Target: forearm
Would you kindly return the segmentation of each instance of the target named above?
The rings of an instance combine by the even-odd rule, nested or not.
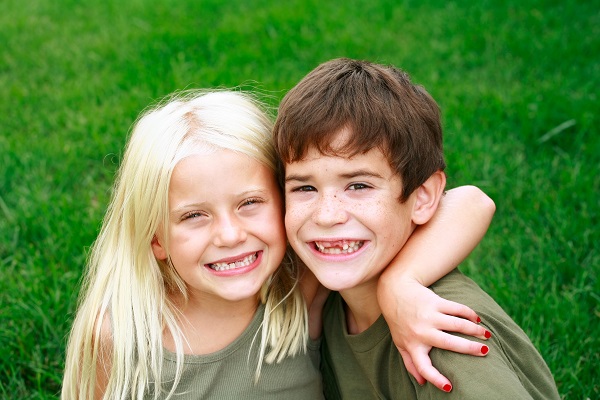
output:
[[[451,389],[451,382],[432,366],[428,353],[432,346],[460,353],[481,356],[487,354],[479,342],[471,341],[451,335],[447,332],[457,332],[481,338],[489,338],[489,334],[483,326],[476,325],[481,320],[472,309],[459,303],[451,302],[439,297],[425,286],[429,286],[453,270],[475,248],[486,232],[495,210],[494,202],[477,188],[472,186],[464,186],[449,191],[442,199],[435,215],[424,225],[415,230],[401,251],[380,277],[377,294],[381,309],[390,329],[394,342],[400,351],[407,369],[420,382],[431,381],[436,388],[446,391]]]
[[[427,287],[444,276],[462,262],[478,244],[486,233],[495,211],[495,204],[488,196],[475,186],[462,186],[448,191],[442,199],[435,215],[428,223],[417,228],[400,252],[382,275],[382,280],[390,283],[405,276],[411,277]]]

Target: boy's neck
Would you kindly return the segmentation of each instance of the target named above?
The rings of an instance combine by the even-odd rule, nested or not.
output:
[[[346,325],[349,334],[358,334],[366,330],[380,317],[381,313],[377,297],[377,287],[378,277],[356,287],[339,292],[344,300],[345,304]]]

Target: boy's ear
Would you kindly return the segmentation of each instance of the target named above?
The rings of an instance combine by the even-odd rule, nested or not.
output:
[[[446,176],[444,172],[439,170],[433,174],[415,191],[416,197],[412,213],[412,220],[415,224],[420,225],[427,223],[435,213],[444,190],[446,183]]]
[[[156,235],[152,238],[151,244],[152,250],[155,257],[159,260],[163,260],[167,259],[167,254],[166,250],[159,240]]]

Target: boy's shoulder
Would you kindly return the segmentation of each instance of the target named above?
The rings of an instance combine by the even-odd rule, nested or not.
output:
[[[464,304],[472,308],[482,319],[481,325],[492,333],[492,337],[481,344],[489,344],[490,352],[484,357],[474,357],[433,348],[430,354],[434,365],[453,382],[461,382],[461,386],[456,386],[453,390],[454,398],[465,398],[478,392],[482,397],[489,398],[490,393],[498,393],[499,398],[517,398],[558,399],[558,394],[553,377],[540,353],[522,328],[503,310],[501,306],[472,280],[464,275],[459,270],[455,270],[429,287],[437,294],[446,299]],[[494,374],[494,379],[489,379],[489,374]]]
[[[458,269],[455,269],[429,287],[430,289],[439,296],[445,299],[463,304],[468,306],[474,310],[482,320],[482,324],[492,332],[503,332],[503,337],[514,339],[516,336],[528,341],[527,335],[522,330],[497,302],[487,293],[473,280],[461,273]],[[511,335],[506,335],[509,331]]]
[[[455,268],[455,269],[431,285],[429,288],[439,296],[449,300],[460,302],[473,308],[472,304],[486,307],[491,307],[492,310],[503,311],[493,298],[488,294],[474,281]]]

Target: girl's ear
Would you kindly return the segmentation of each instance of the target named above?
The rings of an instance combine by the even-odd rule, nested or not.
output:
[[[152,250],[155,257],[159,260],[163,260],[167,259],[167,254],[166,250],[159,240],[156,235],[152,238],[151,244]]]
[[[446,176],[444,172],[439,170],[433,174],[415,191],[416,197],[412,213],[412,220],[415,224],[420,225],[424,224],[429,221],[436,211],[440,200],[443,194],[446,183]]]

